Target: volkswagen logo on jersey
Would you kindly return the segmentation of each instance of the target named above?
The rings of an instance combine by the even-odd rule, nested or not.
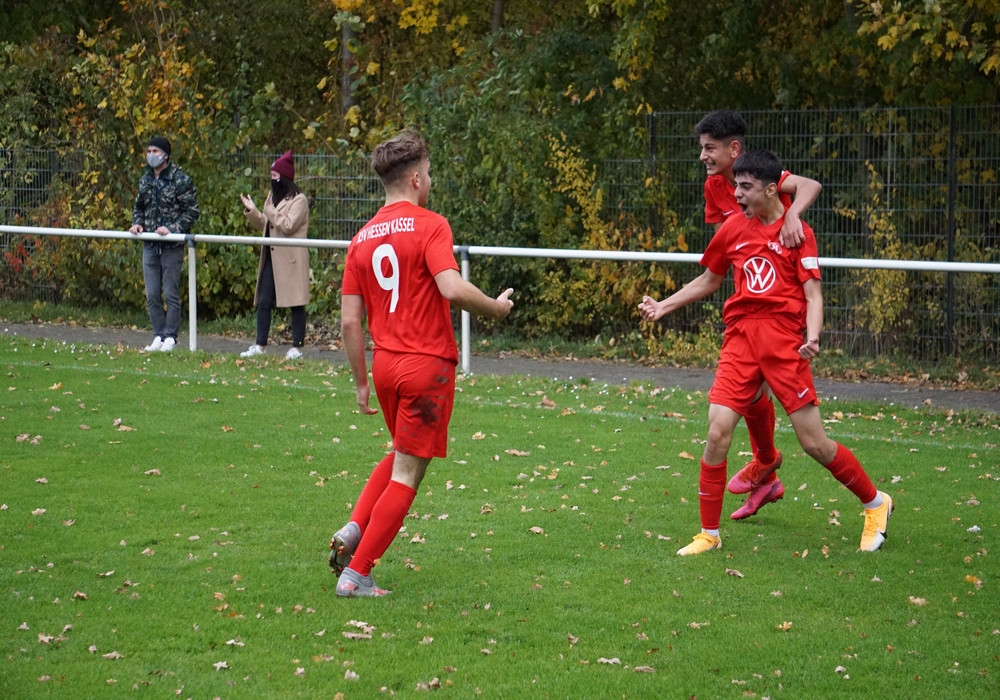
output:
[[[754,257],[747,260],[743,266],[743,270],[746,280],[746,287],[749,292],[756,294],[761,294],[767,292],[774,284],[776,280],[776,272],[771,261],[766,258],[760,257]]]

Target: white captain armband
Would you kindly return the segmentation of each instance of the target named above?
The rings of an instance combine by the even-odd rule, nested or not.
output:
[[[803,257],[801,260],[802,267],[807,270],[819,269],[818,257]]]

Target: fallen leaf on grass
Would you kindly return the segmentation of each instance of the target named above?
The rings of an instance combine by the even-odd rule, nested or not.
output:
[[[974,585],[974,587],[978,590],[982,588],[983,582],[977,577],[973,575],[967,575],[964,580],[969,583]]]
[[[144,472],[144,475],[151,476],[157,476],[161,475],[161,471],[157,468],[153,468],[155,469],[151,469]]]
[[[76,591],[73,596],[73,598],[80,600],[87,600],[88,598],[87,594],[83,592],[79,591]]]
[[[118,660],[124,657],[118,652],[114,651],[103,655],[102,654],[102,658],[109,660]]]
[[[680,452],[677,456],[683,459],[691,460],[695,460],[696,459],[693,455],[686,451]]]
[[[357,628],[361,630],[366,633],[370,634],[375,631],[377,627],[366,622],[354,620],[350,620],[345,626],[352,626]]]
[[[36,479],[36,483],[43,484],[48,484],[48,480],[46,478],[42,477],[43,478]]]
[[[793,625],[793,623],[789,621],[784,621],[778,625],[776,625],[776,629],[787,632]]]
[[[529,531],[535,534],[544,534],[544,529],[540,527],[536,526],[529,528]]]
[[[923,606],[927,605],[926,599],[918,597],[910,596],[908,599],[911,604],[918,606]]]
[[[744,578],[744,574],[737,570],[733,569],[726,568],[724,572],[728,575],[740,578]]]
[[[692,622],[688,624],[688,627],[695,630],[700,629],[705,626],[707,626],[711,623],[705,622]]]
[[[348,681],[357,681],[361,678],[357,673],[349,669],[345,671],[344,679]]]
[[[530,452],[525,451],[521,451],[514,449],[505,450],[505,453],[514,456],[530,456]]]
[[[620,659],[616,657],[610,659],[602,657],[598,659],[598,664],[615,665],[620,665],[621,663]]]
[[[229,669],[228,665],[226,661],[222,661],[212,664],[216,671],[224,669]]]
[[[655,673],[655,668],[648,666],[637,666],[632,670],[637,673]]]
[[[44,514],[47,510],[43,508],[39,508],[32,511],[31,512],[32,515],[36,516]]]

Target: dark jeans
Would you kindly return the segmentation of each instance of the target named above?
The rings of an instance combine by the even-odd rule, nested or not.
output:
[[[143,242],[143,268],[147,307],[154,335],[163,339],[170,338],[177,339],[181,316],[181,304],[179,292],[180,275],[185,253],[184,245],[167,247],[157,243]]]
[[[270,252],[266,250],[258,287],[258,304],[256,314],[256,344],[262,347],[267,345],[271,322],[272,311],[276,303],[276,292]],[[306,320],[305,306],[291,306],[293,347],[302,348],[304,343]]]

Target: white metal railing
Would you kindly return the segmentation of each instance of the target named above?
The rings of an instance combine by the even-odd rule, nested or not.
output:
[[[75,237],[180,242],[188,245],[189,347],[191,351],[197,350],[197,297],[195,245],[199,243],[215,244],[262,245],[346,249],[350,242],[315,239],[278,239],[269,237],[196,234],[170,234],[164,237],[154,233],[132,234],[125,231],[112,231],[34,227],[0,225],[0,232],[23,235],[49,235]],[[608,260],[626,262],[675,262],[698,263],[702,256],[698,253],[663,253],[595,250],[550,249],[479,246],[455,246],[455,253],[459,255],[462,278],[470,280],[471,256],[481,256]],[[819,266],[862,269],[889,269],[915,271],[1000,274],[1000,263],[980,263],[819,257]],[[471,371],[471,326],[469,313],[462,310],[460,337],[462,370],[467,373]]]

